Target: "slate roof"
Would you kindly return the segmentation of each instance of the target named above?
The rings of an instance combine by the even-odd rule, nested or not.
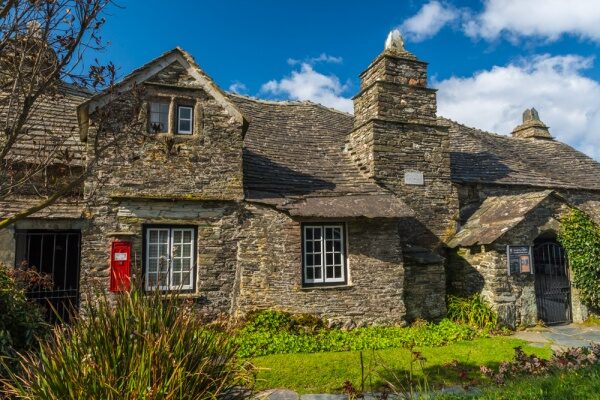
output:
[[[347,133],[352,129],[353,120],[351,115],[308,102],[270,102],[229,94],[230,98],[249,123],[244,142],[244,181],[247,200],[270,204],[297,216],[348,217],[356,216],[379,217],[397,217],[413,215],[412,210],[396,196],[377,185],[373,180],[363,175],[359,169],[343,150]]]
[[[25,127],[27,133],[22,135],[11,149],[10,157],[16,161],[29,162],[33,160],[44,160],[49,159],[50,162],[74,164],[78,165],[82,163],[83,145],[80,141],[76,107],[90,96],[87,93],[69,85],[63,85],[57,95],[50,97],[42,97],[37,101]],[[5,119],[7,109],[0,104],[0,118]]]
[[[31,215],[27,218],[72,219],[82,218],[85,205],[83,201],[79,199],[65,197],[53,204]],[[10,197],[0,200],[0,218],[6,218],[38,205],[43,199],[31,196],[25,197],[24,196],[14,197]]]
[[[477,210],[468,220],[462,228],[450,241],[447,246],[451,247],[481,245],[490,244],[497,240],[503,235],[522,221],[528,213],[554,193],[551,189],[545,191],[525,193],[525,194],[488,197]]]
[[[521,185],[544,188],[579,189],[600,190],[600,164],[586,155],[559,141],[543,139],[523,139],[494,134],[467,127],[450,120],[439,118],[449,125],[452,177],[453,181],[459,183],[477,183],[511,185]]]

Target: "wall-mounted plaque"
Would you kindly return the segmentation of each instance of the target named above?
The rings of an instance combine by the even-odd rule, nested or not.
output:
[[[405,184],[410,185],[424,185],[424,177],[422,172],[418,171],[406,171],[404,174],[404,180]]]
[[[527,273],[532,273],[533,270],[532,265],[532,261],[531,246],[507,246],[508,271],[509,275],[513,275]]]

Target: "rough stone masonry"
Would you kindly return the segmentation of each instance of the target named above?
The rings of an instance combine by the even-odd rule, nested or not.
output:
[[[446,295],[480,293],[498,313],[502,322],[512,327],[535,324],[544,314],[544,293],[537,289],[544,272],[508,275],[506,246],[532,247],[554,243],[562,215],[575,206],[600,222],[600,164],[553,138],[535,109],[528,110],[510,137],[469,128],[437,115],[436,90],[428,86],[427,64],[406,50],[400,34],[391,33],[383,50],[360,75],[361,86],[354,98],[353,116],[309,102],[266,101],[223,92],[187,52],[177,47],[135,70],[119,84],[117,99],[104,92],[91,96],[65,91],[62,102],[44,98],[40,113],[56,112],[56,104],[70,104],[58,132],[69,139],[76,159],[89,157],[94,139],[105,140],[98,121],[105,107],[115,101],[135,121],[141,121],[141,131],[125,135],[117,150],[105,153],[82,191],[0,232],[0,261],[11,264],[27,263],[44,270],[67,272],[42,255],[43,244],[23,245],[39,234],[55,237],[66,231],[78,234],[80,254],[75,262],[78,294],[97,287],[107,289],[111,278],[111,244],[118,240],[131,245],[131,273],[146,290],[172,291],[193,299],[208,317],[224,314],[240,317],[253,310],[268,308],[320,315],[336,326],[351,327],[372,324],[406,324],[418,319],[438,320],[446,315]],[[576,289],[566,285],[563,299],[554,300],[571,322],[585,319],[589,310],[578,299]],[[32,193],[15,193],[0,205],[0,217],[37,200]],[[134,112],[129,95],[132,87],[143,87],[142,109]],[[549,270],[568,274],[568,266],[552,265]],[[42,127],[34,124],[28,129],[43,135]],[[532,259],[534,271],[546,271]],[[37,119],[59,118],[52,113]],[[58,254],[56,247],[46,254]]]

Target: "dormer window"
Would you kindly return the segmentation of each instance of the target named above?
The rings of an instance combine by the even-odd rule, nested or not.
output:
[[[192,134],[193,110],[192,106],[178,106],[178,115],[177,119],[178,123],[177,125],[178,129],[177,128],[177,133],[182,134]]]
[[[168,132],[169,108],[169,103],[165,102],[150,102],[150,132],[157,133],[164,133]]]

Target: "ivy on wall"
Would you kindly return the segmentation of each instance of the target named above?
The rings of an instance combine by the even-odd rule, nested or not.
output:
[[[573,273],[573,286],[580,290],[581,297],[584,302],[596,308],[600,308],[600,229],[584,212],[574,209],[565,215],[561,223],[561,229],[558,236],[558,240],[567,252],[572,273]]]

